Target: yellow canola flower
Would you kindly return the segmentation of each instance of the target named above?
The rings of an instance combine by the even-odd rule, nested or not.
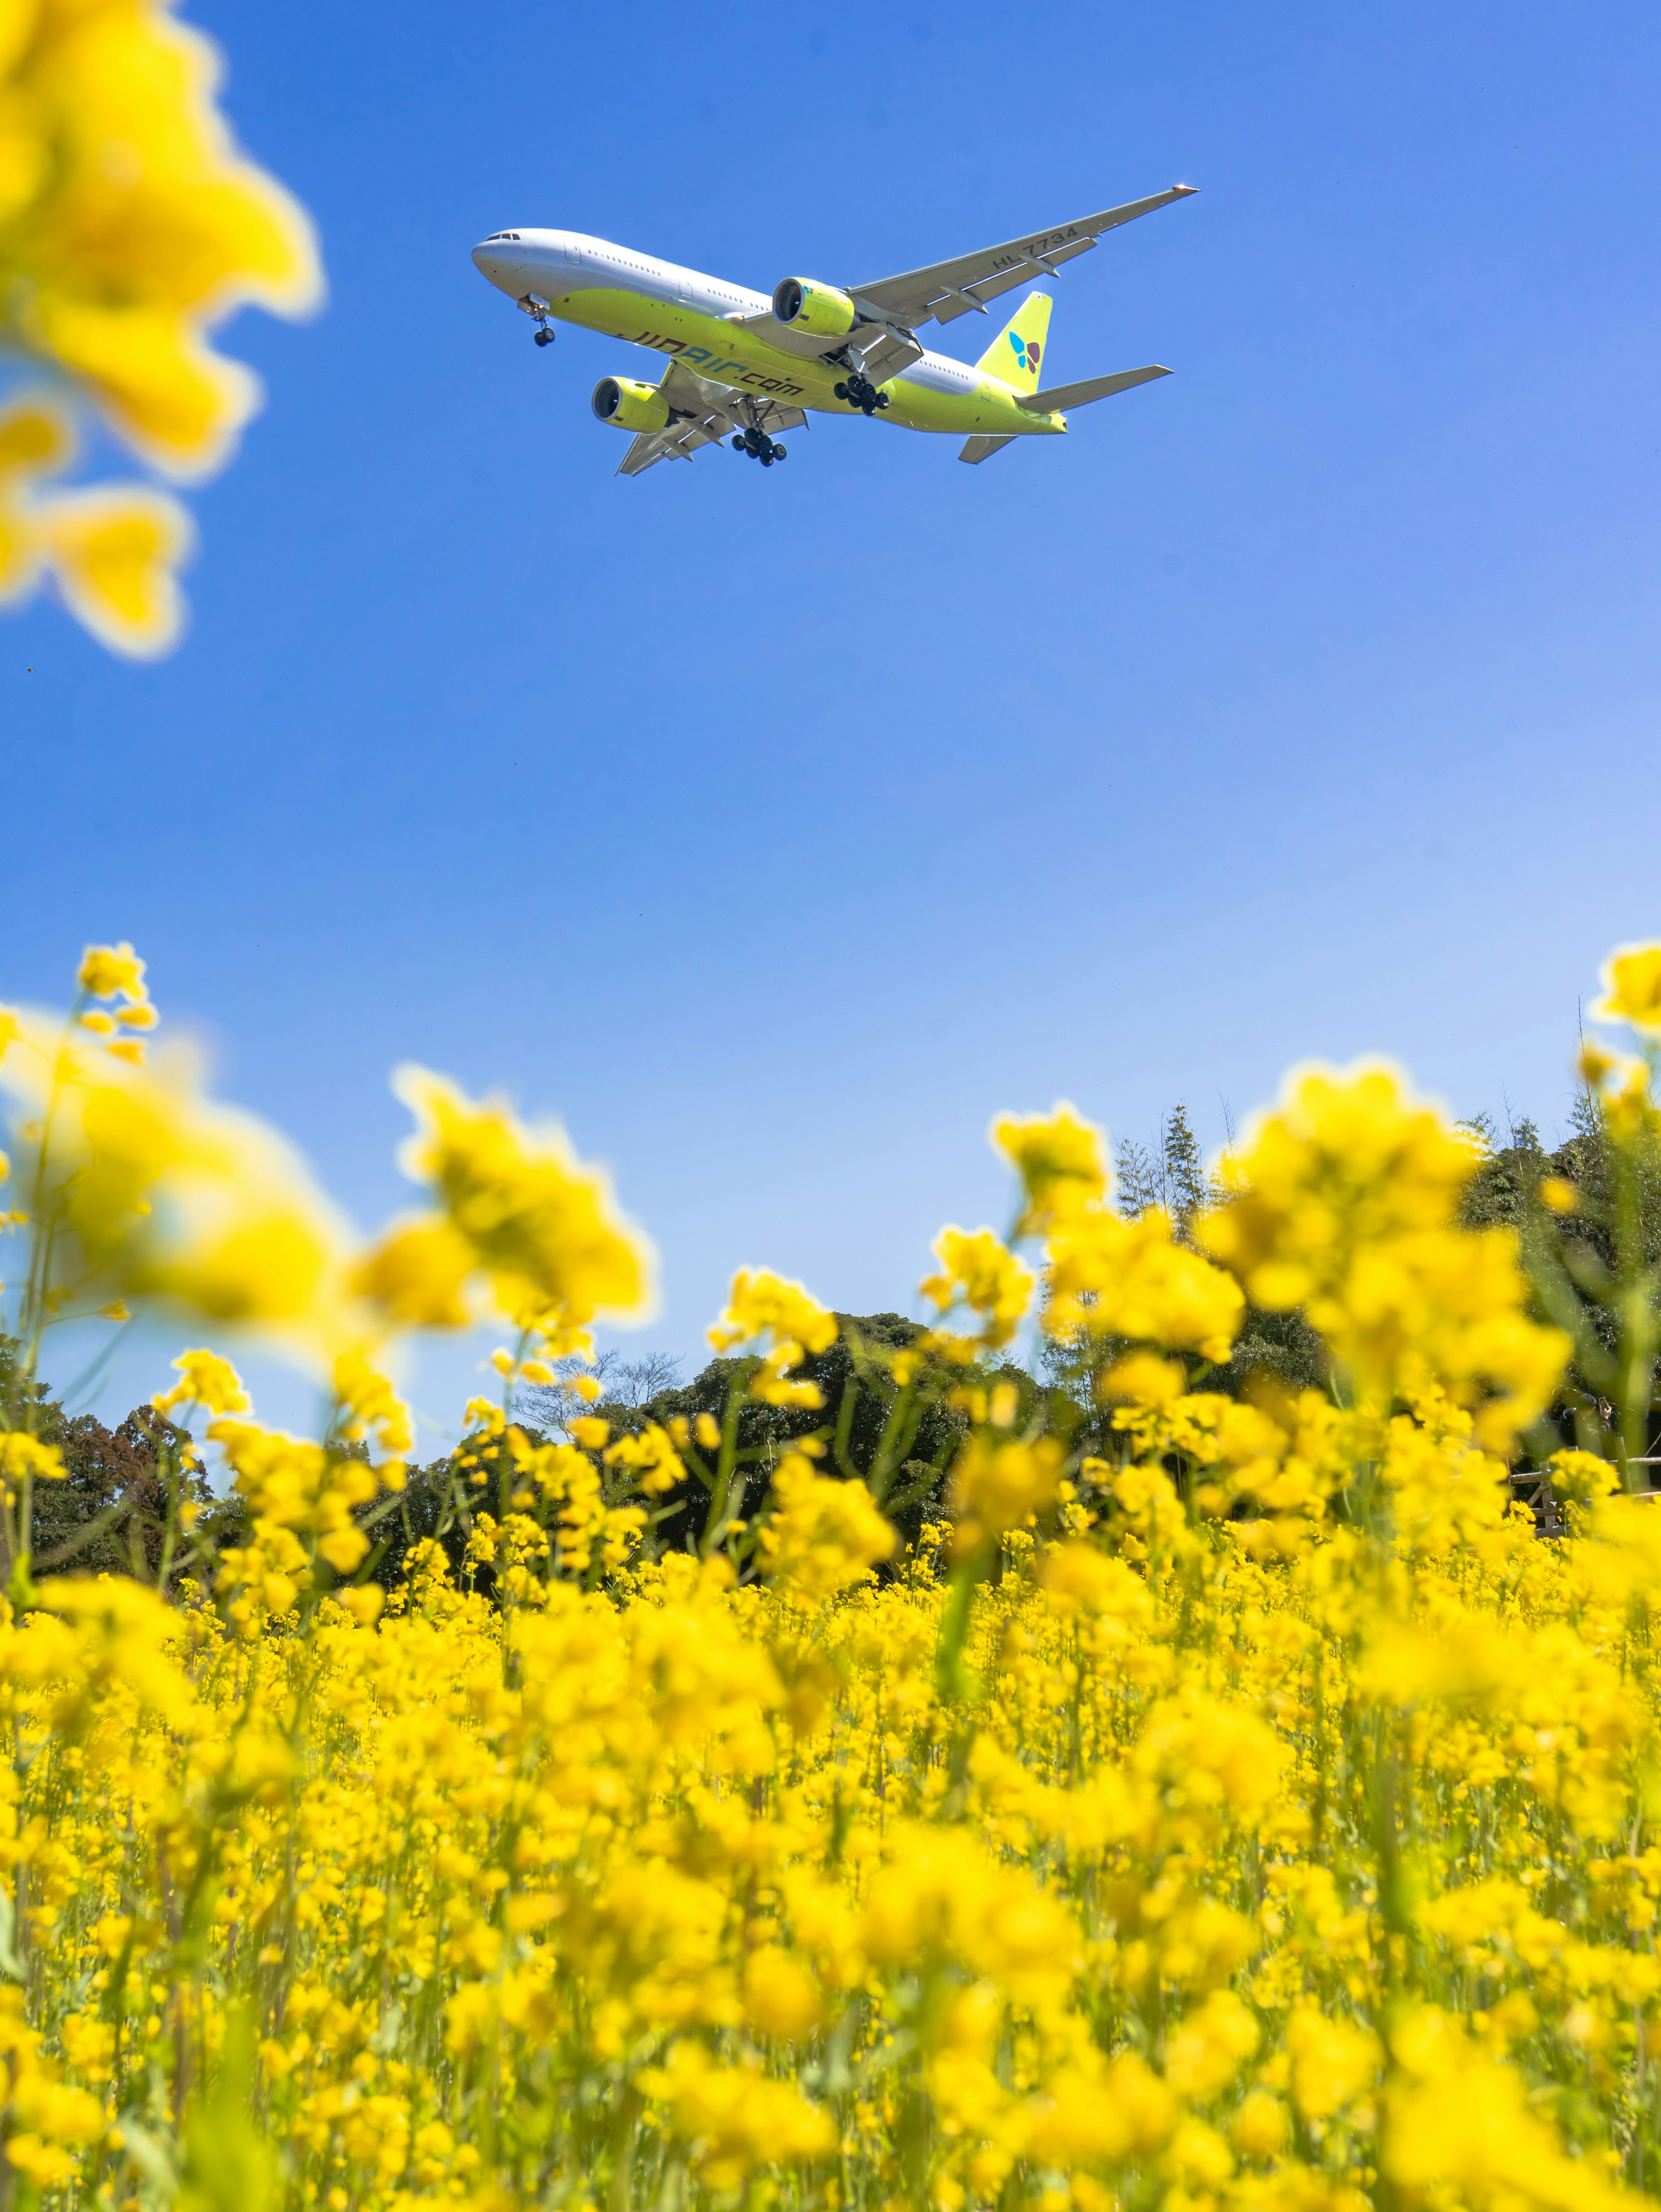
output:
[[[765,1404],[818,1409],[824,1404],[823,1393],[812,1381],[794,1379],[793,1372],[807,1352],[820,1353],[836,1341],[839,1327],[835,1315],[820,1306],[801,1284],[764,1269],[740,1268],[734,1275],[726,1309],[707,1332],[707,1340],[718,1352],[758,1342],[761,1352],[760,1364],[746,1386],[749,1396]]]
[[[1652,941],[1619,945],[1603,963],[1599,973],[1603,994],[1589,1009],[1595,1020],[1624,1024],[1651,1037],[1661,1036],[1661,945]]]
[[[495,1310],[523,1328],[541,1334],[556,1352],[576,1346],[591,1322],[639,1319],[649,1307],[653,1255],[645,1237],[617,1212],[605,1172],[578,1162],[562,1129],[528,1130],[501,1102],[475,1103],[441,1076],[410,1065],[398,1071],[393,1087],[415,1115],[417,1131],[403,1146],[399,1160],[411,1178],[429,1187],[435,1205],[433,1214],[392,1231],[362,1261],[356,1278],[360,1292],[405,1326],[459,1327],[470,1317],[470,1286],[487,1281]]]
[[[793,1452],[782,1460],[772,1480],[773,1511],[759,1534],[759,1553],[765,1570],[788,1592],[812,1606],[866,1578],[871,1567],[891,1556],[897,1546],[897,1533],[879,1510],[864,1483],[819,1476],[809,1459]]]
[[[1244,1315],[1244,1300],[1238,1283],[1205,1258],[1174,1240],[1167,1215],[1153,1207],[1131,1222],[1101,1206],[1062,1217],[1047,1241],[1043,1324],[1048,1334],[1062,1340],[1081,1332],[1089,1336],[1129,1338],[1173,1351],[1193,1350],[1212,1362],[1227,1359]]]
[[[638,1433],[624,1434],[604,1450],[605,1465],[633,1473],[645,1495],[654,1498],[668,1493],[685,1480],[685,1469],[671,1435],[661,1425],[651,1421]]]
[[[342,1414],[341,1433],[350,1442],[373,1433],[379,1451],[392,1460],[402,1460],[412,1449],[414,1442],[413,1419],[409,1407],[387,1379],[358,1352],[347,1350],[338,1356],[333,1367],[335,1395]]]
[[[21,1112],[24,1168],[52,1230],[55,1294],[96,1306],[117,1299],[259,1328],[299,1352],[315,1356],[344,1328],[345,1227],[297,1155],[277,1133],[253,1115],[210,1099],[200,1088],[193,1060],[178,1050],[149,1070],[132,1066],[91,1038],[67,1036],[42,1017],[20,1016],[18,1041],[0,1063],[0,1088]]]
[[[1034,1280],[1031,1272],[989,1227],[970,1233],[949,1224],[937,1236],[933,1247],[940,1272],[922,1280],[920,1292],[934,1304],[942,1316],[963,1305],[981,1317],[982,1325],[971,1341],[992,1349],[1006,1346],[1015,1334],[1030,1303]]]
[[[15,1496],[24,1480],[65,1480],[66,1471],[60,1448],[24,1431],[0,1431],[0,1483],[6,1496]]]
[[[800,1284],[765,1269],[741,1268],[735,1273],[724,1311],[706,1334],[709,1344],[720,1352],[759,1340],[772,1344],[788,1343],[815,1354],[827,1351],[838,1334],[836,1316],[819,1304]]]
[[[1515,1234],[1506,1229],[1465,1231],[1457,1224],[1458,1201],[1477,1160],[1469,1139],[1411,1094],[1401,1075],[1384,1063],[1360,1062],[1347,1071],[1306,1067],[1287,1078],[1278,1109],[1258,1116],[1222,1170],[1232,1195],[1199,1223],[1201,1241],[1238,1276],[1254,1303],[1270,1310],[1301,1306],[1366,1401],[1378,1404],[1441,1383],[1464,1403],[1481,1403],[1478,1439],[1499,1447],[1547,1404],[1569,1347],[1561,1334],[1530,1321]]]
[[[998,1115],[988,1133],[994,1148],[1014,1168],[1023,1183],[1024,1207],[1018,1224],[1017,1235],[1041,1234],[1056,1219],[1105,1200],[1112,1187],[1103,1150],[1103,1131],[1081,1117],[1069,1102],[1060,1101],[1047,1116]]]
[[[43,490],[41,482],[61,472],[74,458],[75,441],[68,418],[52,401],[37,396],[0,410],[0,605],[21,599],[50,575],[75,617],[106,647],[137,658],[150,658],[172,649],[181,632],[184,610],[177,578],[193,546],[190,517],[173,498],[148,487],[117,484]]]
[[[1063,1446],[1055,1438],[998,1438],[977,1432],[970,1437],[953,1465],[949,1496],[958,1522],[954,1540],[955,1553],[964,1557],[991,1539],[1017,1528],[1055,1502],[1066,1456]]]
[[[76,977],[78,988],[94,997],[107,998],[119,997],[134,1005],[146,1003],[149,995],[145,981],[146,963],[137,957],[131,944],[125,940],[117,945],[90,945],[86,948]]]
[[[1531,2104],[1525,2084],[1515,2071],[1471,2046],[1457,2023],[1435,2007],[1424,2007],[1395,2029],[1390,2039],[1399,2067],[1386,2092],[1378,2166],[1409,2204],[1456,2203],[1478,2212],[1527,2208],[1545,2212],[1636,2212],[1651,2200],[1611,2184],[1592,2157],[1567,2157]]]
[[[214,1415],[247,1412],[251,1402],[242,1380],[230,1362],[204,1348],[184,1352],[171,1363],[181,1377],[169,1390],[155,1395],[151,1401],[158,1412],[167,1413],[180,1406],[194,1404]]]
[[[641,2078],[646,2094],[666,2106],[675,2132],[688,2142],[693,2163],[700,2176],[715,2190],[736,2190],[760,2165],[794,2165],[829,2154],[836,2145],[836,2129],[829,2113],[809,2103],[792,2084],[770,2078],[753,2067],[721,2066],[703,2045],[683,2038],[673,2045],[666,2064],[648,2070]]]
[[[295,315],[320,298],[321,276],[310,222],[289,194],[236,150],[216,103],[220,64],[210,42],[154,0],[10,0],[0,34],[0,340],[52,365],[92,400],[116,429],[158,466],[179,475],[200,475],[221,465],[259,399],[259,384],[247,369],[212,352],[207,337],[214,324],[247,303]]]

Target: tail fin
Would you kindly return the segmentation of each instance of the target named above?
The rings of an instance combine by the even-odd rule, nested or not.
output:
[[[980,371],[997,377],[1024,394],[1037,391],[1045,349],[1052,301],[1049,295],[1036,292],[1030,295],[1007,325],[976,365]]]

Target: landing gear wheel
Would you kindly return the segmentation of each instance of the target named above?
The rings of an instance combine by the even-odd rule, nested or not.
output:
[[[545,347],[554,342],[555,334],[545,327],[540,327],[536,331],[534,343],[539,347]]]
[[[876,396],[876,406],[881,410],[886,410],[891,404],[890,396],[885,393],[879,392]]]
[[[770,467],[773,464],[774,456],[770,449],[761,453],[758,457],[764,468]]]
[[[747,450],[745,440],[742,435],[734,435],[731,441],[732,448],[736,452],[743,453]]]
[[[840,400],[848,401],[850,397],[849,386],[845,381],[838,381],[833,387],[835,396]]]
[[[776,461],[782,460],[787,455],[787,449],[783,445],[775,442],[771,450],[771,459]]]

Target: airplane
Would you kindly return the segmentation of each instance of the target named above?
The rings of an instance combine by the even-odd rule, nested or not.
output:
[[[472,250],[478,270],[533,320],[539,348],[554,342],[551,318],[577,325],[670,356],[656,384],[619,374],[602,378],[591,398],[599,421],[634,434],[616,473],[630,476],[725,441],[767,467],[787,458],[777,434],[806,422],[808,410],[855,413],[915,430],[967,435],[958,459],[977,465],[1021,435],[1065,434],[1068,411],[1171,373],[1158,364],[1062,386],[1041,386],[1051,297],[1035,290],[973,368],[925,349],[915,332],[932,319],[944,325],[1036,276],[1051,277],[1110,229],[1191,195],[1195,188],[1177,184],[1165,192],[920,270],[846,288],[788,276],[768,296],[578,232],[523,228],[496,232]]]

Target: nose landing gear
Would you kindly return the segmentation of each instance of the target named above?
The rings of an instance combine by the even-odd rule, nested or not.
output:
[[[834,386],[835,395],[869,416],[879,410],[886,410],[890,404],[889,395],[880,392],[861,373],[856,372]]]
[[[534,341],[539,349],[554,342],[555,333],[548,325],[545,303],[532,294],[528,294],[516,302],[521,310],[530,315],[537,325]]]
[[[764,432],[752,429],[732,438],[733,449],[760,460],[764,467],[770,466],[776,461],[787,458],[787,451],[783,445],[770,438]]]

